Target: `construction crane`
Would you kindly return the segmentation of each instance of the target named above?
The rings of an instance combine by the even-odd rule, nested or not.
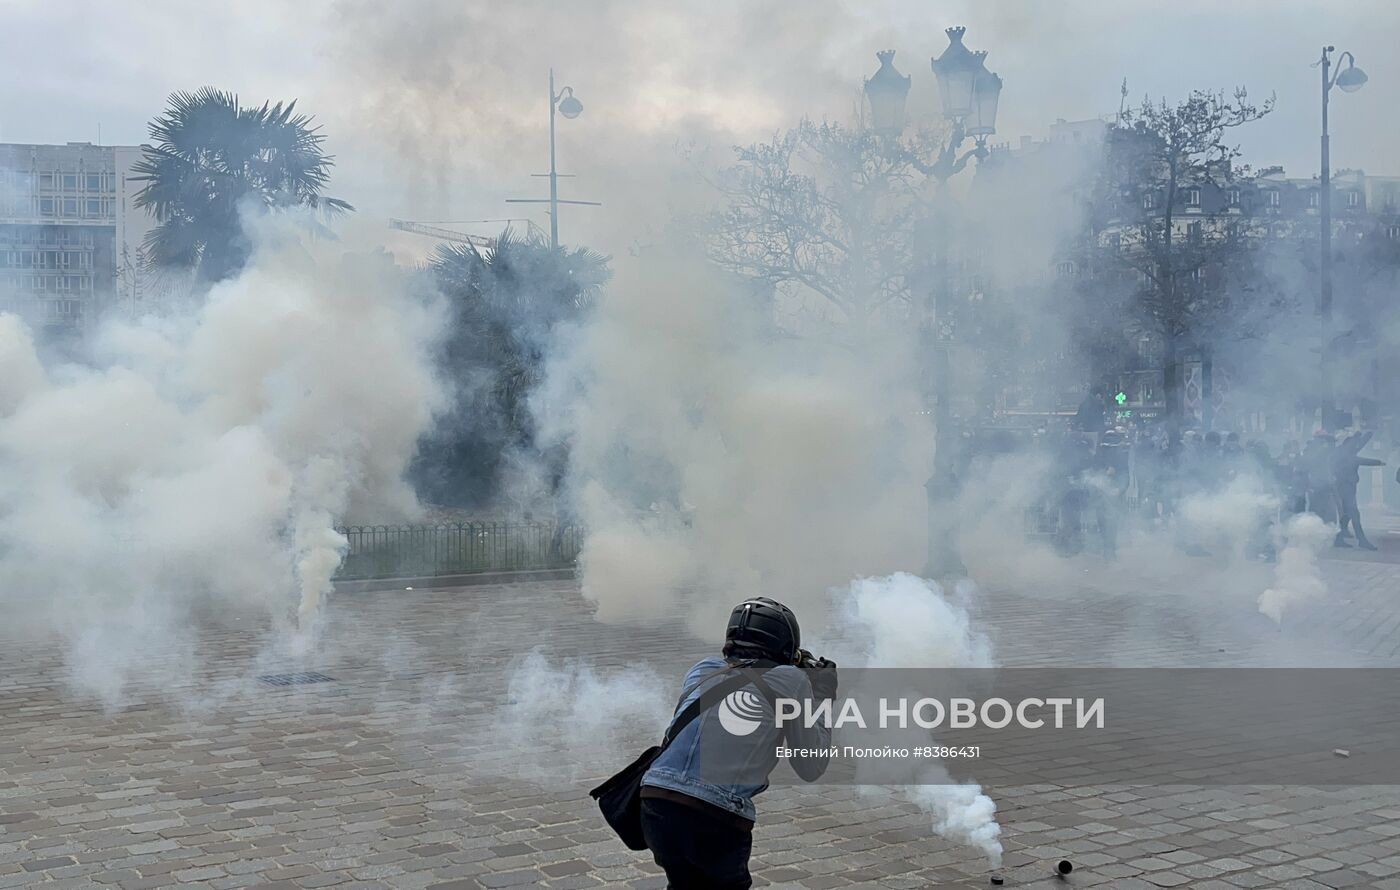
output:
[[[497,243],[495,238],[469,234],[422,223],[390,218],[389,223],[390,228],[435,238],[446,241],[469,244],[480,248],[493,249]]]

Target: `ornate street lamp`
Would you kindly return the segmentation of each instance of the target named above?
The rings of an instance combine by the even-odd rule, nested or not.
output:
[[[865,81],[864,90],[871,107],[873,130],[895,135],[903,129],[907,96],[911,86],[911,76],[901,75],[893,65],[894,50],[885,50],[876,53],[881,65],[874,75]]]
[[[965,27],[947,28],[948,46],[939,57],[929,60],[942,98],[942,114],[952,125],[952,133],[932,164],[912,157],[913,166],[939,183],[931,220],[933,276],[928,313],[921,326],[928,343],[921,353],[933,361],[925,379],[933,378],[933,415],[936,439],[934,473],[926,485],[930,528],[925,575],[931,577],[964,573],[955,543],[953,502],[958,487],[953,452],[957,446],[951,417],[950,386],[950,338],[946,323],[950,290],[948,245],[954,233],[949,211],[952,201],[946,182],[964,168],[972,157],[986,157],[986,138],[994,133],[1002,80],[984,66],[987,53],[970,51],[963,43]],[[894,135],[902,129],[910,80],[893,67],[894,50],[878,52],[881,68],[865,82],[865,93],[871,105],[873,130]],[[968,136],[974,137],[975,146],[959,156],[957,151]]]
[[[995,123],[1002,83],[1001,78],[996,74],[987,70],[984,64],[975,75],[972,107],[966,123],[966,134],[981,139],[995,133]]]
[[[973,53],[963,43],[964,27],[959,26],[945,30],[950,44],[939,58],[931,59],[931,66],[940,90],[943,115],[950,120],[962,121],[972,110],[975,84],[979,70],[984,70],[983,60],[985,52]]]

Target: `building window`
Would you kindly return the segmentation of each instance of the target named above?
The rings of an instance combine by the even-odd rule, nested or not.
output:
[[[1349,191],[1347,195],[1347,206],[1354,208],[1360,206],[1360,193],[1356,191]]]
[[[90,198],[86,200],[87,214],[90,217],[102,217],[102,203],[101,199],[94,199]]]
[[[67,217],[76,217],[78,214],[78,199],[74,198],[62,198],[63,206],[63,215]]]
[[[1199,188],[1191,188],[1186,191],[1186,205],[1189,207],[1199,207],[1201,202],[1201,193]]]
[[[1197,222],[1188,223],[1187,230],[1188,240],[1192,243],[1200,243],[1202,231],[1201,223]]]
[[[1065,277],[1072,276],[1075,271],[1074,263],[1070,261],[1062,261],[1057,264],[1057,274],[1061,277]]]
[[[1156,203],[1156,197],[1155,193],[1148,193],[1143,196],[1143,209],[1147,210],[1151,210],[1155,209]]]
[[[1387,232],[1388,237],[1392,240],[1400,240],[1400,225],[1392,225],[1388,227]]]
[[[90,174],[92,173],[86,175],[86,187],[88,191],[99,191],[101,188],[101,176],[98,174]]]
[[[1265,192],[1267,206],[1273,208],[1278,208],[1280,205],[1280,194],[1278,190],[1274,189],[1270,189]]]
[[[63,174],[62,179],[63,189],[66,191],[76,191],[78,187],[78,174]]]
[[[1228,206],[1237,207],[1240,203],[1240,189],[1229,189],[1226,194],[1226,197]]]
[[[40,206],[40,216],[53,216],[55,212],[55,199],[51,197],[41,197],[39,202]]]
[[[54,188],[54,175],[51,173],[40,173],[40,185],[41,189],[50,189]]]
[[[1317,208],[1319,203],[1319,194],[1316,190],[1309,193],[1308,200],[1308,204],[1309,208]]]

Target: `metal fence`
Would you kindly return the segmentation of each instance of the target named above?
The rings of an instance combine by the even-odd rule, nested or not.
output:
[[[500,521],[426,525],[352,526],[337,529],[348,539],[348,552],[335,578],[345,580],[461,574],[479,572],[561,568],[572,568],[577,557],[582,537],[578,526],[548,522]]]

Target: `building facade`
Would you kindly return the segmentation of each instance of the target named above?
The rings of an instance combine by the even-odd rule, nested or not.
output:
[[[1347,341],[1328,346],[1336,398],[1344,410],[1362,404],[1361,413],[1393,415],[1400,406],[1400,393],[1393,384],[1394,361],[1381,354],[1369,323],[1387,313],[1381,303],[1392,303],[1395,270],[1400,266],[1400,177],[1370,175],[1358,170],[1341,170],[1330,178],[1330,199],[1335,328],[1347,332]],[[1187,254],[1180,286],[1207,292],[1221,285],[1219,271],[1208,263],[1189,269],[1190,246],[1222,239],[1227,231],[1240,233],[1257,246],[1272,246],[1271,262],[1281,265],[1305,313],[1311,312],[1320,286],[1318,258],[1321,223],[1321,185],[1319,177],[1289,178],[1276,166],[1233,181],[1181,183],[1171,210],[1173,236]],[[1228,367],[1209,367],[1201,354],[1183,356],[1181,391],[1185,418],[1208,423],[1223,411],[1226,422],[1240,423],[1239,412],[1249,410],[1248,400],[1237,401]],[[1135,332],[1136,350],[1118,373],[1117,389],[1125,395],[1127,408],[1153,413],[1165,410],[1161,338],[1150,332]],[[1162,218],[1167,213],[1165,193],[1149,190],[1133,196],[1141,205],[1121,210],[1125,230],[1144,217]],[[1109,226],[1102,238],[1118,239],[1118,230]]]
[[[134,203],[140,187],[131,170],[140,158],[141,147],[69,143],[65,145],[0,144],[0,309],[21,315],[36,329],[55,336],[79,336],[103,314],[118,309],[134,311],[142,297],[145,264],[141,245],[155,221]]]
[[[1078,341],[1065,342],[1059,326],[1044,326],[1025,332],[1025,355],[1011,356],[1013,362],[1039,356],[1038,363],[1008,373],[997,397],[997,411],[1007,414],[1062,414],[1091,381],[1112,389],[1122,414],[1148,418],[1166,411],[1165,341],[1149,319],[1126,314],[1124,330],[1099,330],[1092,309],[1102,304],[1102,317],[1119,317],[1154,286],[1149,263],[1132,261],[1143,246],[1145,226],[1157,232],[1170,216],[1177,292],[1185,296],[1230,287],[1229,299],[1242,301],[1235,311],[1267,320],[1281,288],[1309,314],[1319,289],[1320,179],[1290,178],[1279,168],[1180,182],[1172,198],[1149,181],[1113,196],[1095,189],[1111,124],[1110,120],[1057,121],[1045,139],[995,145],[978,169],[970,206],[987,205],[993,224],[976,242],[1012,247],[969,257],[969,278],[995,293],[1000,269],[1027,285],[1006,300],[1033,307],[1037,294],[1050,295],[1047,311],[1064,321]],[[1330,178],[1336,344],[1328,348],[1335,396],[1342,408],[1355,404],[1364,421],[1368,413],[1400,416],[1400,358],[1381,343],[1373,320],[1395,317],[1400,261],[1400,178],[1341,169]],[[1251,380],[1249,370],[1218,363],[1192,342],[1178,342],[1178,388],[1184,416],[1202,423],[1235,423],[1258,402],[1250,393],[1278,382]],[[1218,246],[1234,240],[1247,242],[1261,273],[1257,287],[1239,288],[1211,256],[1226,256]],[[1316,344],[1308,343],[1308,369],[1296,375],[1315,378]],[[1250,350],[1231,348],[1240,357]]]

